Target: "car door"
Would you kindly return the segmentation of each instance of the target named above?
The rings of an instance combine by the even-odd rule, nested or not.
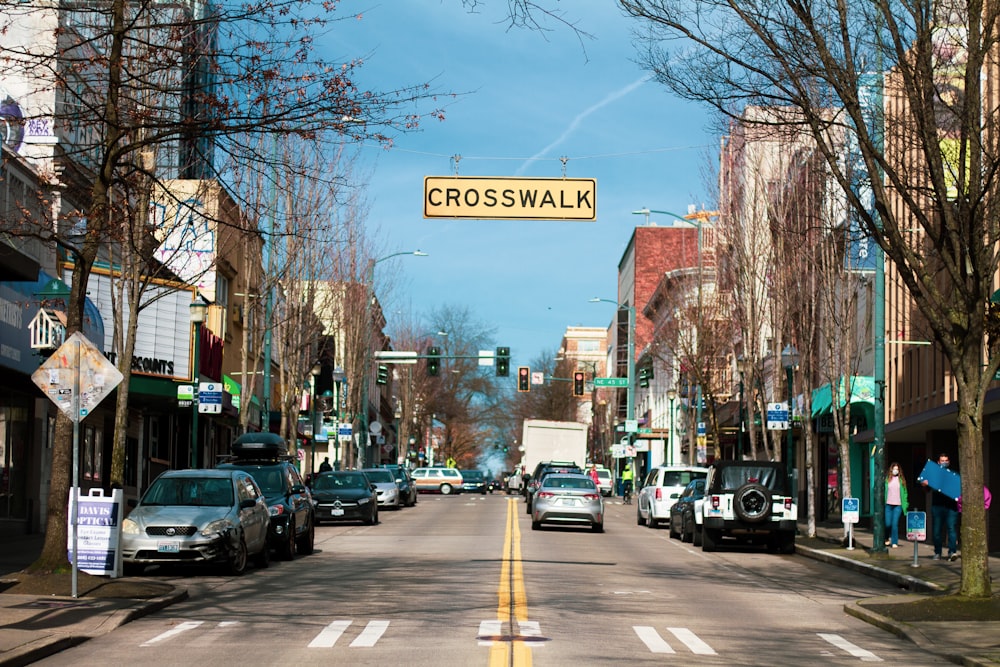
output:
[[[651,494],[655,491],[655,487],[657,483],[657,478],[660,471],[656,469],[650,471],[642,484],[641,488],[638,492],[638,509],[640,513],[648,513],[650,509],[651,499]]]
[[[295,525],[298,533],[304,533],[308,531],[311,524],[311,514],[312,510],[311,499],[297,470],[292,466],[287,466],[285,470],[288,477],[288,487],[291,491],[290,501],[292,505],[295,516]]]
[[[251,475],[244,473],[236,476],[236,494],[237,502],[241,503],[245,500],[251,500],[255,503],[253,507],[240,510],[241,522],[244,528],[244,533],[247,537],[247,548],[251,553],[255,553],[266,546],[267,535],[270,518],[269,511],[262,493]]]

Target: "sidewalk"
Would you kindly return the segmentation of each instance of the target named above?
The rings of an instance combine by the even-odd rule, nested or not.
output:
[[[960,583],[961,561],[931,561],[932,547],[926,543],[917,544],[917,568],[913,564],[913,544],[905,543],[885,554],[870,554],[872,533],[861,528],[856,531],[851,550],[842,544],[843,526],[827,524],[818,526],[816,538],[805,537],[806,527],[801,524],[796,546],[797,555],[816,559],[895,583],[902,589],[900,594],[852,602],[843,607],[846,613],[911,641],[929,652],[945,657],[956,664],[975,666],[1000,664],[1000,622],[918,620],[902,622],[888,616],[887,612],[918,600],[956,591]],[[3,593],[5,576],[26,568],[40,553],[43,539],[39,534],[0,541],[0,665],[25,665],[96,636],[108,633],[123,624],[187,598],[187,590],[177,590],[153,599],[36,596]],[[989,557],[993,582],[1000,582],[1000,554]]]

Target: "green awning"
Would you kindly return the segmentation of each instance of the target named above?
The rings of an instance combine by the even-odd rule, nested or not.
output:
[[[850,382],[850,399],[847,398],[847,383],[843,377],[839,382],[839,390],[837,394],[836,408],[843,409],[849,402],[852,406],[858,406],[867,411],[873,412],[875,396],[875,387],[874,378],[870,376],[852,376]],[[833,401],[833,393],[831,385],[828,383],[814,390],[812,394],[812,418],[831,412]]]

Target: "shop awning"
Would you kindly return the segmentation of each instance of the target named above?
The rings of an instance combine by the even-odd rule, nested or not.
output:
[[[848,400],[848,384],[845,377],[840,379],[837,393],[836,404],[837,409],[842,409],[849,403],[853,406],[859,406],[870,414],[874,411],[875,385],[873,376],[851,376],[850,381],[850,392]],[[831,413],[833,405],[833,391],[830,383],[815,389],[812,393],[812,418]]]

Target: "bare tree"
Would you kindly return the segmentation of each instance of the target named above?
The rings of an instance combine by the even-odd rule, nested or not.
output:
[[[619,0],[620,7],[654,31],[642,59],[660,81],[682,96],[707,103],[724,114],[737,115],[744,105],[793,108],[787,122],[806,129],[863,229],[884,252],[896,277],[906,288],[950,366],[957,397],[957,426],[964,495],[979,497],[983,483],[983,410],[987,389],[1000,364],[1000,336],[990,316],[997,308],[990,301],[997,272],[1000,229],[995,206],[1000,160],[995,149],[998,115],[994,99],[984,94],[984,82],[995,79],[996,67],[991,55],[998,37],[998,4],[920,1],[903,5],[886,2],[737,4],[725,1]],[[962,596],[981,598],[990,596],[984,507],[970,502],[962,521]],[[860,189],[844,158],[843,135],[855,142],[857,160],[871,176]],[[682,58],[662,47],[664,41],[679,38]],[[914,227],[922,230],[919,241],[906,231]],[[883,443],[876,442],[877,455],[884,457]]]

